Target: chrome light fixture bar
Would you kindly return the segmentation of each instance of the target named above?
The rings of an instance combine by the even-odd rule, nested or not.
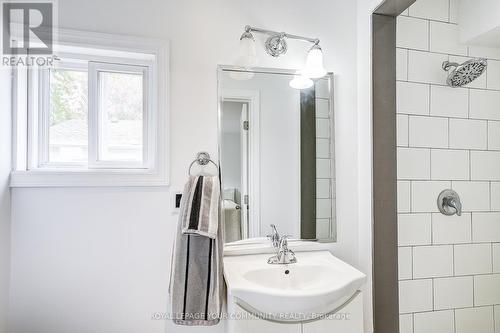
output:
[[[288,48],[286,38],[306,41],[318,46],[319,47],[320,40],[316,38],[312,38],[298,35],[290,34],[283,32],[279,32],[261,28],[253,27],[249,25],[245,25],[245,31],[241,37],[241,39],[245,38],[254,37],[250,34],[253,32],[261,33],[269,35],[265,43],[265,49],[268,54],[274,57],[278,57],[281,55],[286,53]]]
[[[244,33],[240,37],[239,55],[235,61],[236,65],[246,70],[254,67],[258,60],[256,52],[255,39],[252,33],[260,33],[269,35],[264,44],[265,50],[271,56],[276,58],[286,53],[288,48],[286,39],[292,39],[305,41],[313,44],[308,52],[306,62],[303,68],[299,70],[290,82],[290,87],[298,89],[306,89],[314,85],[313,79],[317,79],[323,77],[327,72],[323,64],[323,56],[321,47],[319,45],[320,39],[269,30],[246,25]],[[251,79],[254,73],[248,73],[248,75],[238,74],[233,78],[242,80]]]

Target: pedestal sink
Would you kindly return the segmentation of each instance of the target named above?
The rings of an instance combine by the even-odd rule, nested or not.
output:
[[[259,254],[224,257],[224,274],[228,289],[228,295],[231,299],[228,303],[228,311],[231,307],[231,302],[253,315],[275,322],[308,322],[337,311],[354,298],[365,280],[366,276],[351,266],[335,257],[328,251],[296,252],[298,263],[287,265],[271,265],[266,262],[270,254]]]

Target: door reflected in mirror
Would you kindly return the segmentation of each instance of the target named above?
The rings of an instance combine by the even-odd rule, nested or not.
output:
[[[290,87],[295,71],[278,69],[258,69],[243,72],[228,66],[220,66],[219,71],[219,142],[223,203],[223,216],[226,243],[244,239],[265,236],[270,233],[269,224],[275,224],[280,234],[299,239],[327,241],[332,242],[336,240],[334,150],[333,77],[332,73],[315,81],[313,87],[301,90]]]

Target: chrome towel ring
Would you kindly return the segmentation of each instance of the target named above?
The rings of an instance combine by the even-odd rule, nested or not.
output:
[[[218,169],[218,165],[212,160],[208,152],[198,152],[196,156],[195,160],[192,161],[189,167],[188,172],[189,175],[192,176],[191,171],[192,168],[195,163],[199,164],[197,165],[205,166],[211,163]]]

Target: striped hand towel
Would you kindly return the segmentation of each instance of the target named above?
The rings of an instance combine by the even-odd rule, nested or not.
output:
[[[186,206],[181,209],[181,216],[180,220],[182,224],[182,232],[185,234],[196,234],[214,239],[216,238],[218,229],[219,218],[220,188],[218,177],[214,176],[191,176],[185,187],[183,195],[187,196]]]
[[[170,278],[170,291],[173,320],[175,324],[194,326],[209,326],[219,324],[225,292],[225,285],[223,279],[222,261],[223,243],[223,229],[219,226],[220,220],[220,201],[219,196],[220,190],[217,177],[200,177],[191,177],[185,186],[181,201],[179,220],[172,257],[172,266]]]

